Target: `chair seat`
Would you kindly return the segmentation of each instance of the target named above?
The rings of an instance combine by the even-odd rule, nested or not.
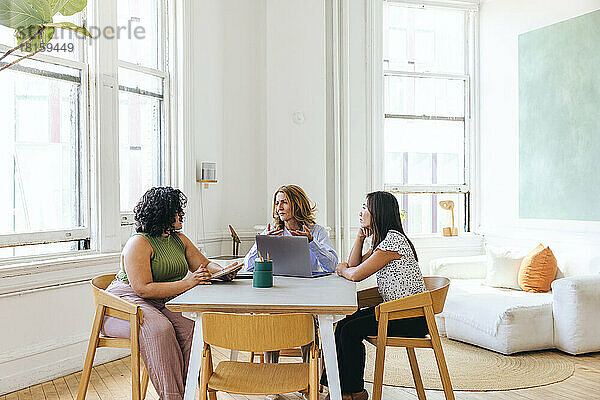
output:
[[[274,364],[262,363],[256,364],[243,362],[223,361],[217,365],[216,369],[209,379],[208,386],[210,390],[222,391],[230,393],[263,395],[288,393],[307,389],[309,385],[309,364],[305,363],[286,363]]]

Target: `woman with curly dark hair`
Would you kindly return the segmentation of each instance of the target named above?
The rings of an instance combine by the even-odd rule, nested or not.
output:
[[[181,231],[187,198],[180,190],[169,187],[155,187],[148,190],[134,209],[137,232],[127,242],[122,252],[120,269],[115,279],[107,288],[108,292],[140,306],[143,311],[143,322],[140,327],[139,339],[141,355],[152,383],[162,400],[182,399],[190,354],[194,323],[180,314],[167,309],[164,304],[172,298],[200,284],[208,284],[211,275],[221,270],[220,266],[209,261]],[[130,322],[106,316],[103,325],[103,333],[107,336],[128,338],[130,334]],[[229,281],[235,277],[235,272],[221,278]]]

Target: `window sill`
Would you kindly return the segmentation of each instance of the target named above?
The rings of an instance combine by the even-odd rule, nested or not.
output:
[[[55,257],[48,257],[30,261],[16,260],[11,264],[0,265],[0,295],[16,294],[25,291],[58,286],[71,283],[84,282],[99,274],[106,273],[116,273],[119,263],[120,253],[89,253],[82,255]]]
[[[408,234],[409,238],[417,248],[426,249],[432,248],[430,249],[441,248],[439,249],[460,247],[463,248],[479,248],[483,246],[484,236],[473,232],[468,232],[464,233],[460,233],[458,236],[444,237],[441,233],[427,234]],[[356,237],[358,230],[358,226],[352,226],[350,231],[352,240]]]
[[[466,233],[461,233],[457,236],[443,236],[440,234],[429,234],[409,235],[410,238],[417,248],[437,248],[460,247],[483,247],[484,236],[470,232]]]

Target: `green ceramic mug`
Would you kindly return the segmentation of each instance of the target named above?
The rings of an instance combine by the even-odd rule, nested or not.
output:
[[[268,288],[273,286],[273,280],[272,261],[255,261],[255,265],[253,275],[253,287],[260,288]]]

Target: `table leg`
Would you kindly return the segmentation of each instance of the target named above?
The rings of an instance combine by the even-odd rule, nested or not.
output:
[[[326,369],[330,396],[331,400],[342,400],[341,390],[338,367],[336,345],[335,340],[333,323],[343,318],[342,316],[326,315],[318,315],[319,327],[323,350]]]
[[[184,313],[184,316],[195,320],[194,330],[191,349],[188,369],[185,387],[184,400],[194,400],[198,384],[198,380],[201,364],[201,356],[203,347],[202,324],[201,313],[192,313],[190,314]]]

